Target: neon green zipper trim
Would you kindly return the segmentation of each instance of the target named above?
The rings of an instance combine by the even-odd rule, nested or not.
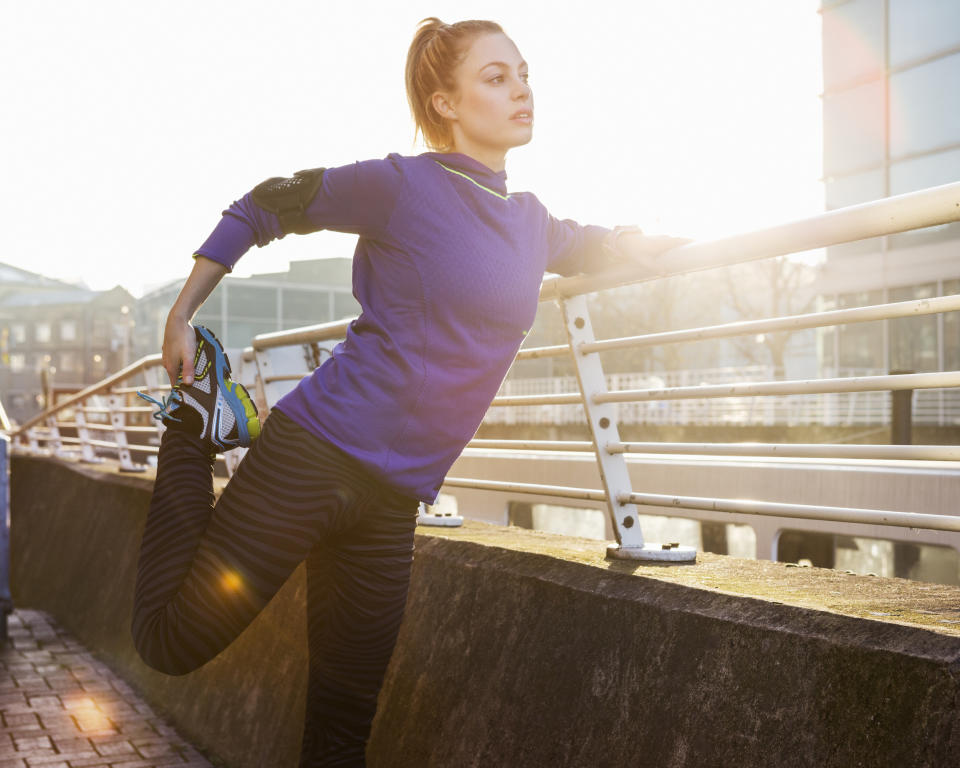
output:
[[[509,195],[503,195],[481,184],[466,174],[451,168],[450,168],[439,161],[435,160],[436,163],[450,172],[461,176],[480,188],[501,199],[505,200],[509,200]]]

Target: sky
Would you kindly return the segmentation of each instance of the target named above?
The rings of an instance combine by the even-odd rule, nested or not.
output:
[[[169,0],[161,4],[132,0],[0,0],[0,157],[2,220],[0,262],[101,290],[120,284],[136,296],[189,274],[192,252],[205,240],[225,207],[267,177],[398,153],[419,154],[402,82],[406,52],[419,20],[434,15],[449,23],[472,17],[498,20],[529,63],[536,113],[533,141],[507,156],[508,190],[533,190],[555,216],[599,225],[638,224],[646,231],[710,239],[823,212],[821,92],[822,82],[819,0],[656,0],[532,1],[328,2],[304,0]],[[353,255],[354,236],[325,232],[287,238],[246,254],[233,271],[238,276],[285,269],[291,260]]]

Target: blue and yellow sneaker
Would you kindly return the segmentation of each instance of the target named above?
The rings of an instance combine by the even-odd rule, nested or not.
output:
[[[209,329],[197,324],[194,328],[198,347],[194,358],[194,382],[190,385],[184,385],[180,376],[170,395],[161,402],[141,392],[137,395],[161,407],[153,415],[168,427],[189,433],[200,438],[211,451],[223,452],[233,448],[249,446],[260,434],[260,425],[255,404],[247,391],[241,384],[230,379],[231,366],[221,344]]]

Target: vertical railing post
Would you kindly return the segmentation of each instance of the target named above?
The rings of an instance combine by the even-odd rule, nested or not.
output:
[[[228,451],[223,454],[224,460],[224,464],[228,478],[232,477],[249,448],[243,447],[237,447]]]
[[[560,300],[567,336],[588,423],[590,428],[599,470],[606,495],[608,510],[617,545],[608,547],[607,556],[620,559],[671,561],[695,561],[696,552],[694,548],[645,543],[640,527],[636,505],[625,501],[633,491],[625,458],[622,453],[611,453],[606,449],[609,443],[620,442],[615,403],[594,403],[594,396],[607,393],[607,386],[598,352],[584,353],[580,351],[580,345],[595,341],[585,295]]]
[[[164,389],[161,384],[165,370],[161,365],[146,367],[143,372],[147,393],[156,399],[162,401],[163,397]],[[161,419],[151,419],[156,424],[158,445],[161,438],[167,427]],[[141,405],[146,401],[140,400]]]
[[[126,423],[126,413],[122,410],[125,406],[125,396],[110,393],[107,398],[110,419],[114,432],[114,441],[117,447],[117,454],[120,465],[120,471],[127,472],[143,472],[147,468],[143,465],[138,465],[133,463],[128,445],[125,429]]]
[[[898,445],[912,445],[913,398],[914,390],[896,390],[890,392],[890,402],[891,444]],[[912,374],[916,371],[898,370],[890,371],[890,375]]]
[[[306,343],[286,346],[255,350],[255,357],[258,375],[263,384],[263,390],[268,409],[272,408],[274,404],[296,386],[300,377],[306,376],[314,370],[312,346]]]
[[[57,417],[56,415],[50,415],[44,420],[48,430],[47,448],[50,449],[53,455],[57,456],[61,455],[63,448]]]
[[[88,463],[99,463],[103,461],[102,457],[98,457],[91,443],[90,431],[87,424],[85,408],[88,401],[84,400],[76,404],[75,409],[75,420],[81,448],[81,462]]]

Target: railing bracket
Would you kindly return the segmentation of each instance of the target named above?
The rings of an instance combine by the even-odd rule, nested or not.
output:
[[[662,562],[680,562],[691,563],[696,562],[696,549],[692,547],[680,546],[673,544],[657,544],[647,543],[640,547],[622,546],[617,544],[609,545],[606,552],[608,558],[623,560],[651,561]]]
[[[417,525],[426,526],[451,527],[457,527],[463,525],[463,516],[449,512],[438,511],[434,511],[424,503],[420,503]]]

